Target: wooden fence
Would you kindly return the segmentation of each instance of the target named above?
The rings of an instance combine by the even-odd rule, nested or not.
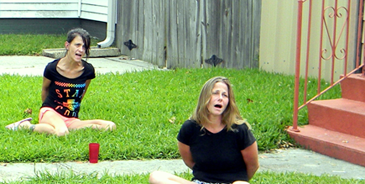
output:
[[[261,0],[152,0],[141,0],[137,1],[123,0],[118,0],[118,22],[116,30],[116,41],[117,47],[121,49],[122,53],[158,65],[159,67],[176,68],[189,68],[212,67],[203,62],[215,55],[225,61],[219,65],[222,67],[242,69],[240,68],[257,68],[259,64],[259,46],[261,14]],[[130,50],[124,43],[130,40],[138,47]]]

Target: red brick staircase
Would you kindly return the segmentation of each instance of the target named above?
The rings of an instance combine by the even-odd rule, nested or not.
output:
[[[342,98],[339,99],[323,100],[314,101],[308,104],[308,114],[309,124],[302,127],[298,127],[299,132],[292,131],[290,126],[287,131],[292,138],[300,145],[306,148],[325,155],[350,162],[358,165],[365,166],[365,77],[361,74],[354,74],[341,82]]]

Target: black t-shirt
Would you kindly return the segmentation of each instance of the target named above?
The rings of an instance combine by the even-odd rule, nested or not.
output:
[[[78,114],[80,109],[81,101],[86,85],[86,80],[95,78],[95,72],[94,68],[91,64],[86,62],[87,61],[81,60],[84,67],[83,72],[79,77],[71,79],[63,76],[57,72],[56,68],[58,63],[60,59],[57,59],[47,64],[45,68],[43,76],[51,81],[49,88],[49,93],[42,105],[42,107],[50,107],[56,110],[60,114],[66,117],[73,117],[78,118]]]
[[[241,151],[251,145],[256,141],[253,135],[246,124],[238,125],[235,124],[232,126],[233,130],[228,132],[226,128],[217,133],[212,133],[205,129],[206,128],[201,129],[201,126],[193,120],[188,120],[183,124],[177,137],[180,142],[190,146],[190,150],[195,163],[193,170],[194,179],[196,179],[207,182],[230,183],[239,180],[248,180],[246,166],[242,156]]]

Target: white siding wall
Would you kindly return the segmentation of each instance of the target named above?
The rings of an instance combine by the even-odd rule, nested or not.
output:
[[[107,22],[108,6],[108,0],[82,0],[81,7],[81,13],[80,18],[84,19],[95,20],[103,22]]]
[[[0,0],[0,18],[79,18],[99,21],[103,22],[107,22],[108,5],[108,1],[104,0],[40,0]]]

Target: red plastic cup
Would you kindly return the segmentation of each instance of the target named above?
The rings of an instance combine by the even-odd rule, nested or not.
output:
[[[89,146],[89,162],[92,163],[98,163],[99,150],[100,146],[98,143],[90,143]]]

